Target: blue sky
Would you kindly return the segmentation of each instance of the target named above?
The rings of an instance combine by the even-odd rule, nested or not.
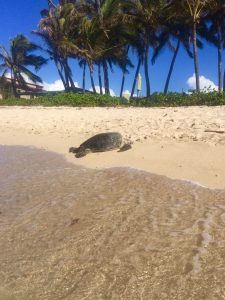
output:
[[[43,45],[41,40],[31,33],[32,30],[35,30],[40,19],[40,11],[47,6],[47,0],[6,0],[0,0],[1,15],[0,20],[0,43],[6,47],[9,45],[9,39],[15,36],[16,34],[21,33],[39,44]],[[179,54],[176,63],[170,86],[170,91],[177,91],[188,90],[189,86],[186,81],[191,77],[192,77],[194,72],[193,61],[187,56],[186,52],[182,49]],[[204,49],[199,51],[199,64],[203,82],[207,82],[206,79],[210,80],[217,85],[217,52],[215,48],[205,43]],[[169,66],[172,58],[172,54],[169,50],[165,50],[156,62],[154,66],[149,65],[149,69],[152,91],[162,91],[164,86]],[[42,68],[39,72],[39,74],[45,83],[53,83],[60,78],[53,63],[49,61],[48,65]],[[120,89],[121,79],[122,75],[120,70],[114,67],[114,72],[110,76],[110,87],[118,96]],[[80,87],[82,84],[82,71],[75,60],[70,63],[73,73],[74,81],[78,83]],[[130,70],[130,74],[126,77],[125,90],[131,90],[132,83],[135,70],[135,68]],[[132,62],[136,67],[137,61],[135,55],[131,54]],[[87,76],[87,87],[90,88],[90,83],[89,76]],[[142,95],[145,91],[145,85],[143,79],[143,88]],[[142,78],[144,75],[143,69],[141,69]],[[96,76],[95,80],[95,84],[98,85]]]

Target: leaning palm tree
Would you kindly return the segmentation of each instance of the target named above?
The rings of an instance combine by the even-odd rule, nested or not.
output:
[[[65,52],[63,48],[65,45],[66,40],[64,28],[64,24],[63,19],[61,15],[61,9],[56,7],[55,6],[53,10],[52,4],[48,3],[51,9],[47,10],[43,10],[41,13],[43,18],[40,21],[39,26],[37,31],[33,32],[41,38],[42,38],[45,43],[47,47],[46,51],[49,55],[50,59],[54,61],[60,77],[63,83],[65,90],[69,90],[71,86],[70,85],[70,81],[73,88],[73,81],[71,77],[71,71],[68,65],[67,58],[67,52]]]
[[[48,10],[42,10],[42,18],[39,24],[38,30],[34,32],[37,35],[43,39],[47,47],[46,50],[50,57],[55,63],[60,77],[66,90],[75,90],[74,80],[73,82],[71,67],[70,69],[68,62],[68,58],[71,57],[75,58],[83,52],[77,45],[74,41],[69,38],[69,34],[71,29],[71,23],[74,25],[73,28],[76,28],[75,24],[77,24],[81,17],[77,12],[73,4],[69,3],[62,6],[52,7]],[[78,35],[78,30],[76,30],[76,34]]]
[[[10,73],[13,91],[15,97],[18,97],[17,86],[20,85],[26,88],[27,84],[25,77],[26,75],[28,79],[35,83],[37,82],[41,83],[42,79],[27,68],[31,66],[35,68],[35,71],[37,71],[48,61],[41,56],[39,56],[32,53],[37,50],[42,50],[39,46],[32,42],[28,40],[25,36],[21,35],[17,35],[16,37],[10,40],[10,50],[8,51],[2,46],[0,46],[0,59],[2,62],[0,67],[3,71],[3,76],[6,76],[7,73]]]
[[[208,7],[212,2],[214,0],[172,0],[170,4],[170,18],[172,19],[175,17],[179,16],[182,21],[181,22],[186,25],[191,27],[192,35],[193,53],[194,59],[194,64],[196,80],[196,89],[198,93],[200,90],[200,83],[199,68],[198,55],[197,34],[197,30],[200,23],[203,18],[205,18],[208,12]]]

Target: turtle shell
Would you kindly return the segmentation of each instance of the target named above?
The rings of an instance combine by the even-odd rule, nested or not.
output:
[[[89,149],[93,152],[101,152],[111,150],[118,148],[120,148],[122,144],[122,136],[120,133],[116,132],[107,132],[109,133],[104,133],[98,134],[85,141],[85,142],[81,144],[79,148],[82,149]]]

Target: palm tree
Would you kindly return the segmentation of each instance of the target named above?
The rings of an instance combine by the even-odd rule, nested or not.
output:
[[[54,11],[55,10],[52,9],[48,10],[44,10],[41,12],[42,16],[42,18],[40,22],[39,27],[37,31],[34,31],[34,34],[38,35],[44,42],[47,47],[46,51],[48,54],[51,60],[53,60],[55,64],[59,74],[60,78],[61,79],[64,86],[65,90],[68,90],[69,88],[68,76],[66,75],[66,71],[64,68],[63,60],[61,54],[61,50],[59,46],[64,37],[62,36],[65,35],[61,32],[59,24],[54,16]],[[51,7],[51,5],[49,2],[49,6]]]
[[[42,18],[39,24],[38,30],[34,32],[37,35],[43,39],[47,47],[47,52],[52,60],[54,60],[56,66],[60,77],[66,90],[74,90],[76,89],[73,81],[71,68],[69,66],[68,62],[68,58],[71,57],[75,58],[80,55],[85,53],[69,38],[71,27],[71,22],[77,21],[82,16],[78,16],[73,4],[65,4],[65,5],[52,8],[48,10],[42,10]],[[76,15],[76,19],[75,20],[74,15]]]
[[[122,69],[122,79],[120,93],[120,98],[122,98],[123,94],[124,87],[125,81],[125,74],[128,73],[126,62],[124,62]],[[130,46],[130,45],[127,46],[126,54],[128,57]]]
[[[83,93],[85,93],[86,79],[86,62],[85,60],[83,67]]]
[[[178,19],[174,19],[169,22],[164,22],[162,31],[159,37],[159,42],[158,46],[154,49],[154,51],[152,59],[152,63],[154,64],[156,60],[166,46],[170,47],[169,48],[173,53],[172,61],[171,62],[166,81],[164,89],[164,93],[167,94],[172,74],[178,53],[182,44],[187,53],[190,58],[193,58],[193,55],[190,49],[190,43],[189,43],[191,36],[190,28],[181,23],[180,23]],[[199,40],[197,45],[201,46],[201,42]],[[175,40],[176,46],[173,45],[173,40]]]
[[[68,64],[68,57],[83,61],[89,68],[93,92],[95,90],[93,74],[94,69],[94,65],[98,65],[98,70],[100,90],[102,91],[101,68],[103,68],[105,92],[110,94],[109,81],[109,66],[111,70],[114,63],[122,68],[123,61],[129,62],[124,46],[126,43],[127,28],[123,24],[121,15],[120,0],[92,0],[84,1],[60,0],[58,7],[50,0],[49,5],[50,9],[42,11],[42,19],[36,32],[45,42],[48,48],[47,52],[54,61],[62,81],[66,90],[74,89],[71,70]]]
[[[224,71],[223,84],[223,90],[225,93],[225,71]]]
[[[99,81],[100,93],[102,96],[103,93],[102,84],[101,69],[101,65],[99,62],[98,67],[98,75]]]
[[[138,56],[138,62],[135,74],[133,83],[131,93],[131,98],[133,98],[134,94],[137,81],[138,77],[138,76],[142,62],[142,57],[140,56]]]
[[[218,0],[216,1],[212,1],[212,3],[209,12],[209,19],[211,23],[209,30],[209,40],[217,47],[218,51],[218,82],[219,92],[222,92],[223,88],[223,78],[222,57],[222,52],[224,47],[225,49],[225,4],[224,0]]]
[[[85,60],[81,60],[79,61],[79,65],[82,69],[83,68],[82,84],[83,93],[87,92],[86,91],[85,86],[86,88],[86,66],[87,64]]]
[[[145,49],[144,45],[144,41],[142,37],[142,33],[139,27],[135,28],[137,29],[136,33],[132,38],[130,42],[130,45],[133,52],[135,52],[138,58],[138,60],[134,78],[132,86],[131,94],[131,98],[133,98],[136,86],[138,75],[140,71],[141,65],[142,65],[144,61],[145,53],[144,49]]]
[[[15,97],[19,96],[17,92],[17,85],[21,85],[25,88],[27,87],[27,83],[24,77],[25,75],[30,80],[35,83],[37,82],[41,83],[42,79],[27,68],[31,66],[35,68],[35,71],[37,71],[47,62],[46,59],[41,56],[39,56],[32,53],[37,50],[42,50],[39,46],[32,42],[28,40],[25,36],[21,35],[17,35],[16,37],[10,40],[10,48],[9,52],[2,46],[0,46],[0,59],[2,62],[0,67],[3,71],[3,77],[9,72],[10,73],[13,91]]]
[[[133,19],[138,29],[137,34],[140,34],[139,43],[142,38],[142,54],[139,50],[138,61],[138,66],[135,75],[135,80],[136,80],[140,67],[143,58],[144,65],[146,85],[146,96],[149,97],[151,92],[150,89],[149,68],[148,64],[149,60],[149,51],[151,47],[154,48],[157,46],[157,31],[159,27],[159,18],[160,12],[163,6],[161,1],[151,0],[131,0],[132,5],[131,6],[130,13],[133,17]],[[134,90],[135,82],[133,85],[132,91]]]
[[[112,65],[115,64],[119,66],[123,70],[126,63],[131,65],[128,56],[125,46],[127,42],[127,39],[130,34],[130,30],[123,21],[124,16],[122,9],[122,1],[118,0],[104,0],[100,1],[94,1],[96,12],[96,17],[98,25],[102,28],[102,36],[104,37],[105,49],[109,49],[103,52],[99,59],[103,68],[104,77],[105,93],[108,94],[110,93],[109,82],[109,77],[108,72],[109,66],[112,71]]]
[[[81,53],[79,57],[87,60],[90,70],[93,91],[93,78],[92,74],[93,70],[93,65],[98,65],[98,70],[100,86],[101,87],[101,76],[100,68],[103,68],[105,92],[106,94],[110,94],[109,79],[109,67],[112,71],[112,66],[116,63],[121,69],[124,62],[130,63],[127,56],[124,45],[126,44],[126,37],[128,33],[127,27],[123,24],[120,12],[120,0],[114,0],[92,1],[90,0],[83,4],[75,7],[80,13],[83,13],[82,18],[80,18],[79,23],[75,23],[76,29],[71,26],[70,37],[73,42],[86,52],[84,57]],[[78,34],[76,28],[78,29]]]
[[[213,0],[172,0],[169,7],[173,9],[170,12],[170,17],[171,19],[177,16],[179,16],[183,24],[190,26],[192,33],[193,54],[194,60],[194,64],[196,80],[196,89],[198,93],[200,90],[199,63],[198,60],[198,56],[197,33],[197,29],[202,19],[206,17],[208,11],[207,10],[208,6],[211,2]]]

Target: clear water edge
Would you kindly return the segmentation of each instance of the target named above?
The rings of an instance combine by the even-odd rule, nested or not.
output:
[[[225,240],[225,191],[204,188],[190,182],[171,179],[130,168],[118,168],[98,170],[90,170],[67,163],[62,156],[42,150],[28,147],[2,146],[0,152],[0,299],[157,299],[223,299],[225,274],[224,262]]]

